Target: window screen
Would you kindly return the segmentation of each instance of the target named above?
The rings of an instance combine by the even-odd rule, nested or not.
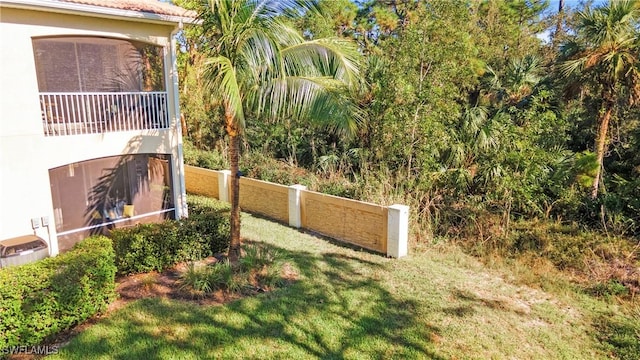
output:
[[[49,170],[56,229],[62,235],[58,237],[60,249],[65,249],[90,234],[106,233],[110,227],[124,226],[173,216],[173,202],[169,155],[140,154],[136,155],[108,157],[71,164]]]
[[[39,38],[33,40],[37,77],[40,92],[122,92],[165,91],[163,64],[163,52],[161,47],[133,41],[91,37],[58,37],[56,38]]]

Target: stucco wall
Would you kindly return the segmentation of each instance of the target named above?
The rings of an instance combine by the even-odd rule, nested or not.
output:
[[[180,195],[181,174],[176,162],[179,158],[178,147],[180,140],[177,128],[176,110],[172,101],[168,102],[171,125],[170,130],[148,130],[98,134],[44,137],[32,42],[33,37],[52,36],[85,35],[124,38],[147,42],[165,47],[166,88],[170,100],[174,95],[175,74],[171,74],[170,37],[173,26],[153,24],[24,10],[11,9],[2,7],[0,17],[0,203],[0,240],[32,233],[30,218],[48,217],[52,224],[49,229],[41,228],[35,232],[50,243],[52,253],[57,253],[55,230],[48,170],[58,166],[90,159],[121,154],[148,153],[172,154],[174,190]]]
[[[185,165],[185,182],[189,193],[211,197],[218,199],[220,198],[219,189],[219,172],[192,166]]]

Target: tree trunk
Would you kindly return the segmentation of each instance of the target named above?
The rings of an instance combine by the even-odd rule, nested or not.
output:
[[[602,176],[604,155],[609,123],[613,107],[612,104],[606,103],[604,107],[605,111],[600,120],[599,123],[598,135],[596,141],[596,150],[597,162],[598,166],[596,170],[596,173],[592,189],[591,197],[594,199],[597,198],[601,180]]]
[[[563,29],[564,11],[564,0],[560,0],[558,6],[558,12],[556,22],[556,27],[554,35],[553,33],[552,43],[554,50],[558,50],[557,49],[560,43],[560,39],[563,35],[564,31]]]
[[[225,102],[225,128],[229,138],[229,146],[228,150],[231,176],[230,182],[231,192],[230,234],[230,244],[228,254],[229,261],[233,262],[237,262],[240,256],[241,245],[240,232],[240,217],[239,194],[239,167],[240,133],[232,110],[227,102]]]
[[[555,36],[557,37],[563,30],[562,26],[564,14],[564,0],[559,0],[558,9],[556,28]]]
[[[235,262],[239,259],[241,242],[240,237],[240,217],[239,194],[239,135],[229,135],[229,153],[231,177],[230,181],[231,193],[230,236],[231,236],[228,257],[231,262]]]

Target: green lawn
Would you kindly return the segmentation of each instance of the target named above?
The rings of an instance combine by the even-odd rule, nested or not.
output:
[[[243,218],[243,237],[281,249],[300,274],[298,281],[282,289],[222,306],[201,306],[173,300],[150,299],[134,302],[92,326],[77,337],[54,358],[69,359],[191,359],[214,358],[350,358],[358,359],[421,358],[447,359],[451,358],[584,359],[610,357],[610,344],[601,342],[603,313],[612,318],[619,312],[615,307],[578,295],[555,295],[536,289],[512,283],[507,275],[488,268],[452,247],[413,249],[409,257],[397,260],[340,246],[290,228],[245,214]]]

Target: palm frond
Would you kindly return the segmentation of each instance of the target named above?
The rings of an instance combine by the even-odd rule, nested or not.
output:
[[[288,74],[294,75],[312,74],[320,76],[330,75],[337,79],[343,81],[350,86],[356,85],[359,78],[359,72],[358,65],[360,56],[354,44],[347,40],[335,38],[324,38],[298,43],[282,49],[283,54]]]
[[[244,127],[245,123],[241,92],[235,72],[230,59],[222,56],[218,56],[210,58],[205,61],[205,78],[210,79],[205,85],[214,97],[221,99],[227,103],[235,122],[230,125],[235,125],[241,131]]]
[[[240,130],[244,127],[244,109],[259,116],[304,118],[316,123],[322,123],[337,132],[348,134],[355,133],[360,114],[348,95],[348,89],[358,84],[358,64],[360,57],[355,45],[345,40],[337,39],[321,39],[305,42],[300,34],[279,20],[292,7],[316,12],[314,0],[209,0],[209,11],[226,13],[213,16],[216,20],[211,23],[216,39],[213,51],[214,55],[206,63],[209,82],[208,87],[214,97],[224,100],[232,111]]]

